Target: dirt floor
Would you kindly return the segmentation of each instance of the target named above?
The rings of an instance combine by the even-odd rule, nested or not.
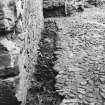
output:
[[[96,8],[92,8],[94,9],[86,9],[83,13],[79,13],[74,16],[70,17],[54,18],[48,18],[44,21],[52,20],[50,21],[55,21],[58,27],[58,31],[57,32],[58,36],[57,47],[62,48],[55,52],[57,55],[58,60],[56,62],[54,68],[56,70],[60,73],[56,76],[56,83],[55,87],[57,92],[62,96],[64,96],[64,98],[61,104],[62,105],[105,105],[105,55],[105,14],[104,9]]]

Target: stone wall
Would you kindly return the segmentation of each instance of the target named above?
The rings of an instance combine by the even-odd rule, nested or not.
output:
[[[105,1],[103,0],[43,0],[43,10],[45,19],[47,17],[59,17],[64,16],[62,17],[66,16],[70,16],[74,15],[79,12],[82,12],[87,8],[100,7],[98,8],[102,7],[100,8],[104,7],[105,3]]]
[[[15,0],[3,0],[5,1],[0,1],[0,11],[0,57],[0,105],[25,105],[27,101],[26,98],[28,93],[28,89],[30,88],[31,75],[33,72],[33,63],[34,65],[36,61],[38,44],[40,37],[41,30],[43,29],[43,20],[42,5],[42,1],[40,0]]]
[[[42,0],[24,0],[24,6],[23,23],[23,32],[22,34],[24,38],[24,45],[22,54],[20,56],[20,61],[19,59],[20,63],[19,61],[21,71],[20,76],[21,80],[20,81],[20,85],[19,89],[20,89],[19,93],[17,95],[19,100],[23,100],[23,101],[22,105],[27,104],[28,102],[29,97],[31,97],[32,93],[31,95],[29,91],[27,91],[31,88],[30,85],[31,87],[31,82],[29,81],[32,81],[32,75],[34,71],[34,66],[36,62],[37,54],[38,44],[40,39],[42,28],[43,30],[43,14],[42,9],[43,11],[42,6]],[[25,38],[24,36],[25,34]],[[20,35],[21,37],[21,34]]]

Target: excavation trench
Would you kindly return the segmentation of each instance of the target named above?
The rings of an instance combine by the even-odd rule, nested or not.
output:
[[[57,25],[53,22],[49,22],[51,23],[47,25],[50,25],[50,27],[48,26],[44,26],[46,27],[42,33],[41,34],[41,38],[39,42],[39,46],[38,53],[37,62],[35,66],[35,70],[33,74],[33,78],[31,79],[34,80],[30,82],[32,83],[30,90],[29,88],[29,91],[32,97],[27,101],[30,102],[26,104],[28,105],[33,105],[34,102],[34,105],[60,105],[61,102],[63,97],[62,97],[57,93],[55,88],[56,80],[55,78],[58,73],[56,70],[55,71],[53,67],[55,64],[55,62],[57,59],[55,52],[57,49],[56,45],[57,41],[57,34],[54,30],[54,28],[57,28],[53,25]]]

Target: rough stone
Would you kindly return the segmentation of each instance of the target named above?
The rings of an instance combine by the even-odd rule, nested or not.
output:
[[[86,93],[85,89],[79,88],[78,87],[78,92],[82,94],[86,94]]]
[[[100,94],[104,99],[105,97],[105,92],[100,92]]]
[[[87,83],[87,81],[83,81],[79,84],[84,85],[88,84]]]
[[[0,1],[0,4],[4,6],[1,6],[0,9],[0,30],[2,35],[5,36],[5,32],[6,33],[10,31],[14,31],[14,28],[16,24],[15,22],[18,21],[19,17],[18,14],[15,14],[18,12],[18,8],[16,8],[17,4],[16,6],[17,1],[15,0],[7,0],[9,1],[5,0],[3,1],[5,2]]]
[[[18,102],[17,98],[14,96],[14,93],[12,88],[10,84],[6,82],[0,80],[0,104],[3,105],[20,105],[21,102]]]
[[[5,67],[1,69],[0,70],[0,79],[3,79],[16,76],[19,75],[19,67],[17,66],[13,66],[15,67]]]
[[[0,68],[4,68],[10,66],[11,64],[11,58],[10,54],[1,54],[0,57]]]
[[[29,74],[29,76],[32,72],[32,68],[29,67],[31,72],[30,74],[26,72],[25,64],[28,66],[33,63],[32,59],[36,60],[36,54],[34,53],[37,53],[36,49],[37,49],[39,38],[40,40],[40,34],[43,27],[42,5],[42,1],[36,0],[32,1],[28,0],[0,0],[0,105],[25,105],[26,103],[27,92],[29,85],[29,79],[27,74]],[[18,33],[19,34],[23,35],[22,37],[18,37]],[[18,40],[21,40],[22,43],[19,44]],[[25,35],[27,36],[24,37],[23,33],[26,32]],[[29,52],[31,56],[29,56],[27,51],[30,51]],[[32,52],[31,52],[34,48],[33,55]],[[24,59],[28,59],[26,61],[26,63]],[[22,101],[22,103],[18,101],[18,100]],[[34,6],[29,6],[32,4]],[[26,12],[24,13],[24,17],[23,15],[23,12]],[[27,49],[29,50],[26,51],[26,48]],[[24,8],[24,6],[25,6],[27,7]],[[24,11],[23,11],[23,7],[24,9]],[[28,36],[29,34],[29,37],[26,37]],[[27,42],[29,41],[30,39],[30,42]],[[32,10],[34,9],[35,11]],[[28,32],[25,31],[27,30]],[[27,40],[25,39],[28,39],[28,41]],[[33,17],[32,15],[33,13]],[[23,21],[24,19],[24,23]],[[28,44],[28,48],[27,46]],[[21,53],[20,51],[21,49]]]

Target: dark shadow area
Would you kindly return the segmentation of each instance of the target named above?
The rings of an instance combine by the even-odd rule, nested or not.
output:
[[[12,90],[10,85],[7,83],[3,81],[2,83],[0,80],[0,105],[19,105],[22,103],[18,101],[14,93],[13,94],[13,90]]]
[[[51,30],[46,29],[42,32],[41,37],[41,39],[39,43],[38,55],[37,60],[37,64],[35,66],[35,71],[34,71],[32,84],[30,90],[29,88],[29,93],[30,93],[32,97],[27,99],[29,100],[27,101],[30,101],[25,105],[34,105],[32,104],[37,105],[60,105],[60,104],[62,101],[63,97],[58,94],[55,88],[56,81],[55,77],[57,76],[58,72],[53,68],[55,64],[55,62],[57,59],[55,52],[57,48],[56,49],[57,38],[58,40],[57,36],[56,32],[55,32]]]
[[[19,75],[20,71],[19,73],[19,67],[17,66],[13,67],[9,67],[1,69],[0,70],[0,79],[5,79],[10,77],[14,77],[18,75]]]
[[[50,8],[43,8],[43,10],[44,18],[51,17],[58,17],[65,16],[65,7],[63,6],[56,7],[54,6]]]

